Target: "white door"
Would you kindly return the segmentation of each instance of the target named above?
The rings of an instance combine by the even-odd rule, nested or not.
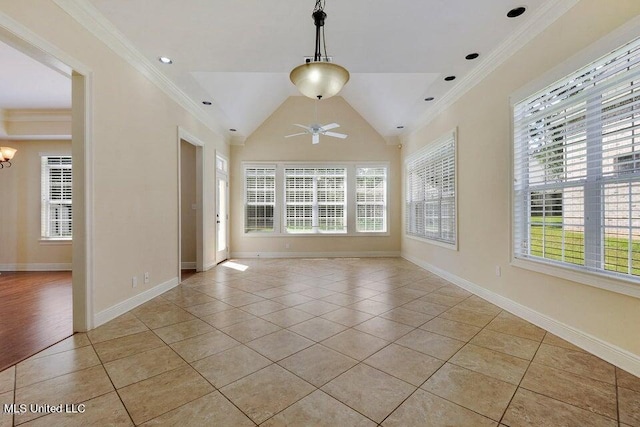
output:
[[[227,176],[218,172],[216,179],[217,184],[216,217],[216,264],[228,259],[228,202],[229,198],[228,191],[228,180]]]

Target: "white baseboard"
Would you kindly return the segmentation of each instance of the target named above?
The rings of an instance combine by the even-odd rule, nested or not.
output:
[[[359,257],[363,258],[378,257],[400,257],[401,253],[397,251],[354,251],[352,252],[233,252],[230,254],[230,258],[238,259],[239,258],[355,258]]]
[[[196,269],[196,262],[182,262],[181,265],[181,269],[188,269],[192,270]]]
[[[217,265],[216,261],[211,263],[207,264],[204,265],[204,271],[207,271],[211,269]]]
[[[17,263],[15,264],[0,264],[0,271],[72,271],[72,263]]]
[[[403,254],[403,258],[479,296],[519,317],[524,319],[609,362],[635,375],[640,377],[640,356],[632,353],[619,347],[559,321],[510,299],[486,289],[467,280],[459,277],[419,259]]]
[[[177,277],[176,277],[132,297],[113,306],[98,313],[94,317],[94,327],[97,327],[121,315],[146,302],[175,287],[180,283]]]

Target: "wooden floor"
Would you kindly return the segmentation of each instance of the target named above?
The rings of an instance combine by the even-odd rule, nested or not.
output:
[[[183,281],[187,279],[196,274],[196,270],[194,269],[182,269],[181,272],[181,280]]]
[[[73,334],[72,317],[72,299],[71,272],[3,272],[0,276],[0,371],[32,355]]]

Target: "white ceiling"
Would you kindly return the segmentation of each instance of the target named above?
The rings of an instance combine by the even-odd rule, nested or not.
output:
[[[5,44],[0,41],[0,91],[0,110],[17,109],[66,109],[71,108],[71,81],[69,77],[58,72]]]
[[[242,0],[90,0],[93,6],[139,51],[197,103],[207,99],[214,103],[205,110],[225,128],[235,128],[241,136],[248,136],[289,96],[299,94],[287,78],[291,69],[303,62],[303,56],[313,56],[315,31],[311,15],[315,0]],[[414,124],[434,104],[423,101],[428,95],[440,99],[502,42],[514,34],[546,2],[540,1],[530,2],[524,15],[515,19],[505,17],[508,10],[521,5],[520,0],[327,0],[325,10],[328,16],[325,27],[328,54],[351,72],[351,80],[340,94],[383,136],[393,136],[403,132],[396,127]],[[160,56],[168,56],[175,62],[171,65],[162,65],[156,60]],[[472,52],[480,52],[480,58],[469,62],[463,57]],[[458,76],[452,83],[442,80],[449,75]]]
[[[106,18],[148,59],[152,61],[188,95],[196,102],[207,100],[214,102],[207,110],[224,128],[236,128],[240,136],[248,136],[289,96],[299,94],[288,78],[291,69],[303,62],[303,57],[314,55],[315,28],[311,16],[315,0],[242,0],[90,0],[94,7]],[[428,96],[441,98],[503,41],[515,32],[545,2],[535,1],[521,18],[509,19],[505,14],[511,9],[521,5],[520,0],[326,0],[327,20],[325,26],[328,54],[351,72],[351,79],[340,94],[384,137],[402,133],[396,126],[411,126],[433,103],[423,101]],[[173,64],[164,66],[156,60],[161,55],[171,57]],[[465,55],[476,51],[482,56],[474,61],[465,60]],[[444,82],[443,78],[450,75],[458,77],[454,82]]]

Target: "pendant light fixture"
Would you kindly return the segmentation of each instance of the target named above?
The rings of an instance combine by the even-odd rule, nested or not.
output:
[[[313,62],[309,58],[306,63],[298,66],[291,71],[290,75],[290,79],[302,94],[310,98],[319,99],[328,98],[337,94],[349,80],[349,72],[343,67],[337,64],[330,62],[326,50],[326,40],[324,34],[324,24],[327,16],[324,10],[324,0],[316,0],[316,4],[312,15],[316,29],[315,52]],[[321,54],[321,40],[324,47],[324,58]]]

